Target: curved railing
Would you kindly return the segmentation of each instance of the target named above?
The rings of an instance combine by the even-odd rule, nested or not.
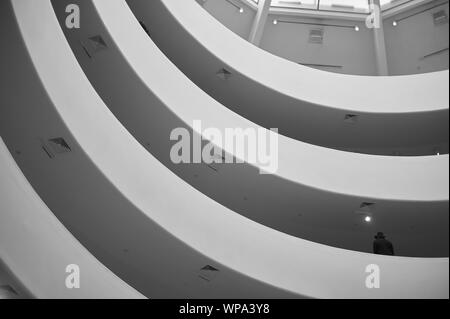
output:
[[[77,31],[65,30],[67,38],[90,81],[118,119],[153,156],[197,189],[227,207],[257,222],[295,236],[317,242],[348,249],[370,252],[372,235],[380,230],[387,232],[396,243],[398,254],[403,256],[440,257],[448,255],[448,156],[421,157],[413,158],[368,156],[320,148],[279,136],[278,155],[279,165],[277,173],[268,176],[259,174],[257,169],[264,169],[262,165],[216,165],[174,164],[169,155],[175,142],[168,139],[173,129],[184,126],[197,135],[203,134],[204,140],[209,140],[204,131],[194,131],[193,120],[200,119],[204,127],[218,128],[222,133],[227,127],[258,129],[256,125],[227,110],[196,87],[168,61],[147,37],[127,11],[114,11],[99,7],[104,4],[95,2],[99,16],[85,13],[83,28]],[[88,57],[79,42],[93,35],[101,35],[108,49],[92,58]],[[56,1],[54,5],[61,21],[65,20],[65,1]],[[96,11],[87,4],[80,3],[84,12]],[[364,222],[366,215],[372,217],[372,223]],[[411,229],[415,230],[416,236],[411,236]],[[234,150],[225,150],[235,155]]]
[[[388,77],[352,76],[321,71],[302,66],[275,56],[254,46],[238,36],[219,23],[194,1],[161,0],[155,1],[127,0],[137,17],[147,28],[152,39],[176,65],[200,87],[230,109],[252,121],[267,128],[276,127],[281,134],[312,144],[354,152],[384,155],[426,155],[448,152],[448,71],[406,76]],[[224,69],[229,72],[226,81],[216,75]],[[354,115],[356,122],[351,125],[345,120]]]
[[[15,289],[20,291],[22,296],[29,296],[37,298],[142,298],[142,296],[116,276],[91,255],[63,226],[46,206],[34,191],[18,167],[0,138],[0,262],[6,266],[14,278]],[[76,276],[80,274],[79,280],[73,277],[73,287],[70,275]]]

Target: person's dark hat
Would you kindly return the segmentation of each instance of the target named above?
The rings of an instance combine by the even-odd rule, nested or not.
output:
[[[376,236],[373,237],[376,239],[384,239],[385,237],[384,233],[382,232],[377,232]]]

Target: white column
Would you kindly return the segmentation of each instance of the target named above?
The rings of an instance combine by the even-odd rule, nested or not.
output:
[[[265,25],[267,20],[271,3],[271,0],[259,0],[257,13],[255,17],[249,37],[249,41],[257,46],[259,46],[264,30]]]
[[[386,48],[383,21],[381,10],[380,0],[371,0],[372,4],[379,8],[378,12],[372,12],[372,14],[379,14],[379,24],[373,28],[374,32],[375,50],[377,66],[377,72],[379,76],[385,76],[389,75]]]

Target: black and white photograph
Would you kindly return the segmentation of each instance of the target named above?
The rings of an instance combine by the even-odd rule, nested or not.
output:
[[[164,312],[159,318],[301,318],[281,314],[281,310],[298,309],[311,300],[449,300],[449,0],[0,0],[0,306],[30,300],[124,300],[142,303]]]

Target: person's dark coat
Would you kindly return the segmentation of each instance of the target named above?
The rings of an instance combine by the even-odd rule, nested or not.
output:
[[[386,239],[383,233],[379,232],[375,237],[375,239],[373,243],[373,250],[374,254],[385,255],[394,255],[394,249],[393,245],[390,241]]]

